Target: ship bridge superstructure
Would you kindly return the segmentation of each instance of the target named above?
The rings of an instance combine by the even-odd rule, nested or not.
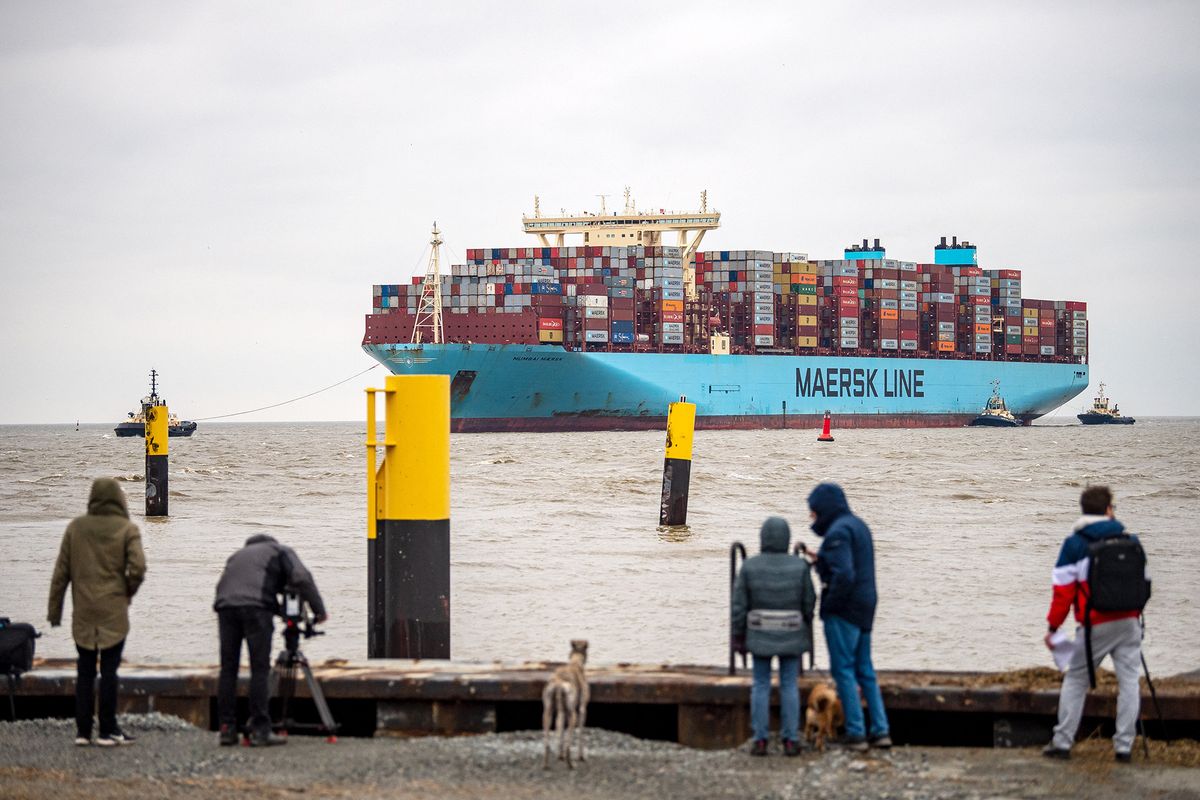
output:
[[[543,246],[564,246],[568,235],[580,235],[584,246],[676,246],[680,248],[684,271],[684,285],[689,299],[697,298],[694,258],[705,233],[720,226],[720,212],[708,209],[707,191],[701,193],[700,209],[695,211],[639,210],[634,206],[628,186],[625,190],[625,206],[620,213],[607,211],[605,195],[600,195],[600,212],[569,215],[564,211],[558,216],[542,216],[539,197],[534,197],[534,215],[522,215],[524,233],[537,236]],[[673,233],[676,241],[670,241]]]

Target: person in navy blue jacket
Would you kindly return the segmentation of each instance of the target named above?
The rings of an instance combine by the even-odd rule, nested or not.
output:
[[[851,512],[842,488],[834,483],[821,483],[808,496],[813,531],[824,540],[813,562],[824,585],[819,608],[830,658],[830,668],[845,715],[846,747],[863,752],[869,745],[885,749],[891,746],[889,725],[871,658],[870,639],[877,600],[872,537],[868,526]],[[869,740],[859,697],[860,688],[871,720]]]

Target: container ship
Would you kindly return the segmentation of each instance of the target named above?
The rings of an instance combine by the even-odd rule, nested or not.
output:
[[[468,249],[463,263],[441,270],[439,230],[434,225],[429,269],[408,284],[375,284],[362,345],[393,373],[450,375],[452,430],[466,432],[661,429],[669,403],[683,396],[696,404],[697,428],[814,427],[829,410],[840,427],[923,427],[967,425],[988,401],[994,380],[1003,382],[1008,409],[1026,425],[1080,394],[1088,385],[1088,327],[1086,302],[1024,298],[1021,270],[980,268],[974,243],[942,237],[928,263],[890,259],[878,238],[847,246],[839,259],[811,259],[804,253],[761,250],[699,250],[703,235],[719,226],[720,216],[703,197],[695,212],[638,211],[627,196],[623,212],[544,217],[535,198],[534,214],[523,218],[524,231],[539,238],[535,247]],[[566,236],[582,236],[582,243],[567,245]]]

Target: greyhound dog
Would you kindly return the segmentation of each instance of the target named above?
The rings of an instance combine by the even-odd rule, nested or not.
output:
[[[588,645],[587,640],[572,640],[570,657],[566,666],[556,669],[548,681],[542,695],[543,706],[544,760],[543,769],[549,769],[550,763],[552,721],[559,735],[559,759],[566,761],[568,768],[574,769],[570,751],[572,730],[578,735],[578,760],[585,761],[582,731],[585,724],[590,691],[586,680],[585,667]]]
[[[834,737],[838,727],[844,724],[844,715],[841,703],[834,689],[822,682],[813,688],[808,699],[805,729],[805,736],[819,751],[824,752],[826,740]]]

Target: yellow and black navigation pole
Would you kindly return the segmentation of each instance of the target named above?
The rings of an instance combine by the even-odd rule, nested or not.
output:
[[[418,376],[387,376],[384,389],[367,389],[368,587],[368,658],[450,658],[450,543],[449,430],[450,426],[449,375],[422,375]],[[377,464],[376,393],[384,394],[385,419],[382,463]]]
[[[687,509],[696,407],[694,403],[688,403],[682,395],[680,401],[669,405],[660,514],[660,526],[674,526],[686,524]]]
[[[154,516],[168,516],[168,470],[169,416],[168,407],[155,400],[144,408],[145,426],[146,458],[145,474],[146,486],[145,515],[149,517]]]

